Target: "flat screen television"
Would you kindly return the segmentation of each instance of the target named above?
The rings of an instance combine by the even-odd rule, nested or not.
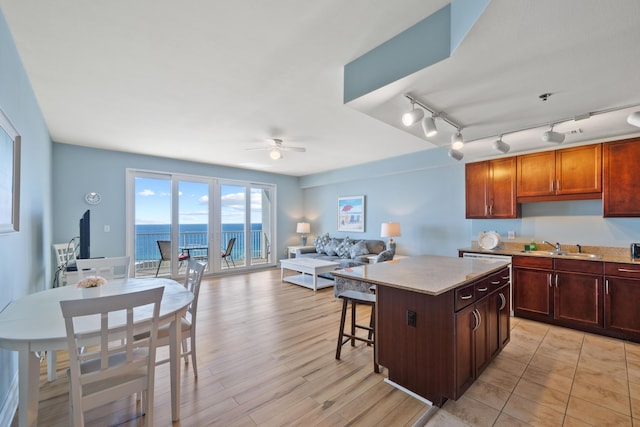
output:
[[[80,248],[78,258],[81,259],[90,259],[90,210],[86,210],[83,215],[79,222],[79,236],[80,240],[79,245]]]

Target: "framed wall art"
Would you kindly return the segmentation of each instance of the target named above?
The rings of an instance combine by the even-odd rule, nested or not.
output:
[[[20,183],[20,137],[18,133],[2,110],[0,108],[0,233],[19,232]]]
[[[365,196],[354,196],[338,197],[338,231],[353,232],[365,232]]]

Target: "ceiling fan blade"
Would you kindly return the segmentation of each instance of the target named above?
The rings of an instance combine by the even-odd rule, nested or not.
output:
[[[249,151],[256,151],[267,150],[271,150],[275,147],[259,147],[255,148],[247,148],[244,150]]]
[[[285,151],[304,152],[306,152],[306,148],[302,147],[280,146],[282,147],[279,148]]]

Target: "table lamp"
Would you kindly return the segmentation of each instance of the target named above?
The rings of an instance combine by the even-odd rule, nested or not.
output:
[[[310,233],[310,224],[305,222],[299,222],[301,223],[297,223],[297,228],[296,232],[301,234],[301,246],[306,246],[307,241],[307,237],[306,234]]]
[[[388,245],[390,250],[395,254],[396,247],[396,243],[394,242],[393,237],[397,237],[401,235],[400,223],[391,222],[386,223],[382,223],[381,228],[381,237],[389,237],[389,243]]]

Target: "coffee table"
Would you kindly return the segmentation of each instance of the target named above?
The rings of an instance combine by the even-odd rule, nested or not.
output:
[[[310,258],[293,258],[280,260],[281,268],[281,280],[309,288],[315,291],[322,288],[330,287],[334,285],[334,281],[322,277],[318,277],[319,274],[328,273],[336,269],[340,264],[336,262],[327,261]],[[302,274],[286,276],[284,274],[284,269],[296,271]]]

